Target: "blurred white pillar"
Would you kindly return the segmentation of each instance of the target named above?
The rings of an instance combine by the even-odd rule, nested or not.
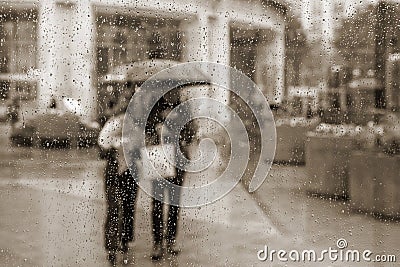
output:
[[[321,38],[322,52],[321,65],[324,69],[322,70],[326,77],[327,77],[330,66],[334,65],[333,58],[333,50],[334,28],[334,23],[335,23],[334,19],[337,15],[334,14],[334,1],[322,1],[322,21]]]
[[[207,18],[204,14],[199,16],[193,16],[187,21],[183,24],[182,29],[185,34],[185,47],[183,52],[184,56],[184,61],[208,61],[208,52],[209,48],[208,43],[208,31]]]
[[[40,78],[38,84],[37,102],[40,109],[43,109],[48,106],[53,95],[57,95],[57,80],[56,76],[57,62],[57,48],[58,44],[56,38],[56,16],[55,12],[56,8],[56,4],[52,1],[41,1],[39,8],[38,43],[38,67],[40,71]]]
[[[229,20],[221,14],[219,15],[212,15],[208,17],[208,23],[210,30],[210,49],[209,58],[211,62],[222,63],[220,64],[230,65],[230,35]]]
[[[71,78],[72,76],[71,85],[73,94],[75,97],[80,99],[83,109],[84,114],[87,114],[86,119],[88,120],[95,119],[97,108],[97,88],[94,87],[93,77],[94,77],[96,53],[95,48],[95,34],[96,32],[95,17],[92,7],[89,0],[81,0],[76,2],[75,11],[72,22],[73,28],[70,41],[71,51]]]
[[[185,33],[185,50],[183,51],[184,57],[184,61],[188,61],[191,62],[196,61],[200,61],[204,62],[208,61],[208,56],[210,47],[208,42],[209,40],[208,34],[209,30],[207,22],[207,18],[205,14],[197,16],[193,16],[189,22],[184,24],[184,28],[182,29]],[[198,132],[199,136],[205,136],[208,128],[207,122],[202,119],[199,123],[199,130]],[[195,90],[197,91],[190,94],[190,98],[206,97],[210,95],[208,90]],[[206,101],[199,107],[203,110],[207,110]],[[207,73],[207,70],[202,70],[206,73]]]
[[[209,37],[209,61],[211,62],[223,64],[230,67],[230,32],[229,21],[226,17],[221,14],[218,15],[212,15],[208,17]],[[221,90],[221,86],[220,88],[215,90],[211,90],[210,95],[212,98],[220,101],[228,105],[229,103],[230,94],[228,90]],[[216,83],[220,82],[223,84],[230,84],[229,78],[230,79],[229,75],[224,76],[216,76],[212,77]],[[220,121],[227,121],[231,120],[226,111],[220,111],[215,113],[221,116],[217,119]]]
[[[275,59],[275,69],[277,73],[276,82],[276,86],[274,94],[274,100],[277,104],[281,103],[284,97],[285,87],[285,83],[284,79],[285,75],[285,35],[283,31],[283,30],[279,32],[276,32],[275,37],[273,41],[274,46],[272,52],[274,53]]]
[[[95,53],[93,48],[94,44],[94,18],[91,9],[90,0],[83,0],[74,2],[49,0],[40,2],[39,14],[38,41],[38,51],[40,75],[38,90],[38,107],[43,110],[47,108],[53,98],[59,103],[62,101],[62,97],[71,97],[80,100],[88,119],[94,119],[96,110],[96,90],[93,86],[92,78],[93,74]]]
[[[229,66],[229,57],[230,45],[228,20],[205,13],[199,16],[194,17],[187,23],[185,23],[184,30],[186,38],[185,39],[184,61],[195,61],[216,62],[224,64]],[[229,102],[229,91],[213,90],[212,88],[205,94],[196,95],[197,97],[206,96],[228,104]],[[217,120],[228,120],[227,113],[224,111],[219,111],[215,110],[214,114],[219,114],[220,118]],[[222,81],[227,82],[230,76],[225,76],[223,77],[212,77],[217,82]],[[202,129],[206,129],[207,132],[209,127],[203,125]],[[208,107],[204,106],[205,109],[212,109],[215,107]],[[204,73],[209,73],[209,70],[204,69]],[[210,133],[204,133],[206,135]]]
[[[285,62],[284,58],[285,52],[284,33],[269,29],[265,29],[261,31],[262,38],[257,47],[256,63],[255,82],[260,88],[267,99],[269,104],[277,104],[281,103],[284,97],[284,67]]]

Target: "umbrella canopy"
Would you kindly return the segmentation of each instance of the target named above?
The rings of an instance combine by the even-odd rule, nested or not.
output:
[[[103,82],[143,82],[151,77],[161,71],[166,70],[156,77],[159,80],[182,80],[194,82],[209,82],[210,80],[205,74],[198,69],[186,69],[178,71],[172,71],[167,69],[181,63],[177,61],[158,59],[151,59],[122,65],[114,68],[104,77]]]

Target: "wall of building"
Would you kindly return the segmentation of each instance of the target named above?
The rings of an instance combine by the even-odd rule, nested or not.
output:
[[[283,67],[284,49],[283,35],[284,27],[284,19],[276,10],[266,7],[259,1],[241,1],[237,0],[223,1],[216,0],[210,1],[193,0],[171,1],[173,0],[129,2],[121,0],[47,0],[43,1],[21,0],[13,3],[13,7],[19,6],[28,6],[38,12],[37,26],[37,64],[35,73],[37,82],[37,95],[35,102],[39,110],[44,111],[55,98],[58,102],[63,97],[71,97],[79,99],[91,119],[95,119],[97,112],[97,80],[98,76],[96,63],[97,35],[97,22],[99,14],[135,15],[145,17],[163,17],[181,20],[180,26],[183,33],[183,43],[181,61],[210,61],[229,65],[231,41],[230,28],[234,27],[246,30],[258,30],[269,35],[268,40],[259,44],[257,60],[257,81],[271,101],[279,102],[282,97],[284,71]],[[227,100],[227,94],[219,92],[215,97]],[[262,78],[265,73],[270,78]],[[5,4],[0,3],[0,7]]]
[[[329,75],[329,70],[331,66],[338,64],[338,52],[333,44],[337,30],[340,26],[343,20],[353,16],[359,7],[365,7],[373,3],[377,2],[377,0],[366,0],[362,1],[352,0],[334,0],[330,1],[320,0],[302,0],[300,1],[289,1],[292,12],[299,17],[305,30],[309,44],[313,53],[312,57],[307,60],[311,62],[304,64],[302,71],[306,76],[310,76],[313,84],[318,78],[319,81],[313,85],[321,84],[324,88]]]

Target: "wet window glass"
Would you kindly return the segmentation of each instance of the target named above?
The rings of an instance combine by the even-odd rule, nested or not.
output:
[[[342,266],[394,266],[400,259],[400,45],[400,4],[393,0],[331,0],[226,0],[222,1],[154,0],[122,1],[118,0],[50,1],[0,1],[0,266]]]

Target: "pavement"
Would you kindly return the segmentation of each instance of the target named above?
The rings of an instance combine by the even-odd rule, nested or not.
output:
[[[103,238],[103,228],[105,216],[105,206],[103,176],[104,162],[97,159],[97,151],[93,149],[69,150],[42,150],[26,148],[12,148],[3,146],[3,158],[1,159],[0,192],[0,266],[108,266]],[[141,266],[233,266],[263,265],[257,260],[257,251],[263,248],[267,240],[279,240],[279,234],[262,210],[247,193],[242,186],[238,185],[227,196],[213,204],[193,209],[182,209],[177,242],[183,251],[176,257],[165,258],[157,263],[153,263],[150,258],[152,245],[150,219],[150,197],[140,190],[137,206],[135,229],[136,240],[131,244],[130,265]],[[196,177],[187,177],[189,181]],[[202,176],[210,175],[202,172]]]
[[[283,249],[313,249],[321,251],[330,247],[336,248],[336,242],[340,239],[345,239],[348,245],[347,249],[363,251],[370,250],[376,255],[396,255],[398,264],[400,252],[400,222],[389,218],[380,219],[364,213],[358,213],[351,209],[349,201],[339,200],[310,195],[306,189],[309,182],[306,166],[273,165],[267,179],[263,184],[252,196],[260,205],[264,212],[276,228],[277,232],[281,233],[286,238],[285,242],[289,241]],[[332,262],[326,261],[326,264],[318,266],[399,266],[394,263],[362,262]]]
[[[393,263],[337,262],[328,259],[321,262],[283,262],[276,259],[263,261],[258,260],[258,252],[267,246],[269,250],[311,250],[321,251],[330,247],[335,248],[338,239],[345,238],[349,249],[370,250],[376,254],[394,254],[400,257],[400,222],[379,220],[364,214],[356,214],[350,210],[348,202],[317,198],[308,195],[304,189],[307,182],[307,172],[304,166],[273,165],[267,180],[255,193],[249,194],[240,183],[220,201],[199,208],[182,209],[177,242],[183,251],[176,257],[166,257],[158,263],[151,262],[150,197],[140,190],[137,206],[135,229],[135,240],[131,245],[128,266],[398,266]],[[10,147],[4,134],[0,134],[0,266],[108,266],[103,238],[103,228],[105,216],[105,206],[103,176],[104,161],[98,161],[96,149],[64,150],[44,150]],[[219,171],[220,159],[208,171],[185,179],[189,180],[209,180]],[[5,133],[7,128],[3,126],[0,133]]]

